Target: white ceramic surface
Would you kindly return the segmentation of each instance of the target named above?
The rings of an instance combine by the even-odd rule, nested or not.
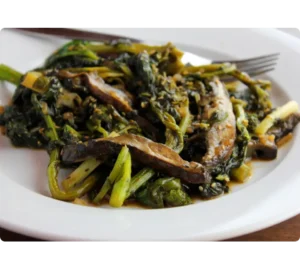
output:
[[[282,148],[276,161],[254,164],[254,176],[247,184],[234,187],[232,193],[217,199],[184,207],[158,210],[148,210],[129,208],[114,209],[106,207],[100,208],[82,207],[49,198],[45,172],[48,159],[46,152],[16,149],[11,146],[7,138],[0,136],[0,226],[19,232],[45,239],[92,240],[169,240],[187,239],[212,240],[227,238],[256,230],[276,223],[299,213],[300,173],[297,163],[300,152],[299,127],[292,141]],[[276,71],[268,76],[274,82],[273,91],[273,100],[276,105],[282,104],[289,99],[293,99],[300,103],[299,84],[298,73],[300,69],[300,41],[290,36],[275,30],[241,29],[179,29],[175,30],[161,29],[105,29],[106,32],[129,35],[151,41],[172,41],[185,50],[213,59],[221,59],[227,57],[242,58],[276,52],[281,52],[281,57]],[[63,41],[59,40],[30,37],[8,31],[0,31],[0,63],[5,63],[21,71],[26,71],[42,63],[45,57]],[[7,103],[13,91],[13,87],[0,84],[0,104]]]

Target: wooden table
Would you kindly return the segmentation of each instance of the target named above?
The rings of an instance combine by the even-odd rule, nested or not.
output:
[[[274,226],[260,231],[239,237],[227,240],[228,241],[295,241],[299,240],[300,236],[300,214],[295,217]],[[15,233],[9,231],[4,229],[0,228],[0,238],[4,241],[40,241],[36,239]]]
[[[299,215],[288,220],[276,225],[266,229],[246,235],[239,237],[227,240],[228,241],[295,241],[299,240],[300,236],[300,214],[297,214]]]

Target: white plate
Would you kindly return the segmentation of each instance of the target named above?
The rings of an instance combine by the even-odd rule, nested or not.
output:
[[[158,210],[148,210],[129,208],[114,209],[110,208],[95,208],[78,206],[49,198],[49,194],[45,174],[48,158],[45,152],[12,148],[7,138],[0,136],[0,226],[18,232],[45,239],[86,240],[171,240],[186,239],[213,240],[227,238],[256,230],[278,222],[299,213],[300,173],[297,163],[300,152],[299,127],[292,141],[280,150],[278,159],[272,162],[255,164],[253,178],[242,186],[236,186],[232,193],[217,199],[184,207]],[[173,41],[186,50],[215,59],[221,59],[228,56],[240,58],[277,52],[282,54],[276,70],[269,76],[274,83],[273,98],[275,105],[282,104],[289,99],[293,99],[300,103],[300,96],[299,92],[300,82],[298,75],[300,68],[300,41],[276,30],[240,29],[146,29],[106,29],[105,32],[123,34],[148,40],[165,41]],[[42,63],[46,56],[61,44],[60,40],[34,38],[7,31],[0,31],[0,61],[22,71],[28,70]],[[7,103],[13,87],[1,84],[0,91],[0,100],[2,104]],[[285,199],[279,197],[285,195]],[[188,47],[183,45],[193,45]]]

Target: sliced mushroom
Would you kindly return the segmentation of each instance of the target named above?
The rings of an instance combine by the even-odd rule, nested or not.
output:
[[[278,149],[277,144],[282,138],[288,134],[293,131],[296,126],[300,121],[300,113],[293,113],[284,120],[279,121],[275,126],[268,130],[268,134],[259,136],[257,140],[251,140],[248,145],[248,151],[247,155],[250,157],[253,157],[261,159],[270,160],[277,158]]]
[[[259,138],[255,140],[253,139],[248,143],[247,154],[248,157],[257,158],[267,160],[271,160],[276,158],[277,157],[278,149],[274,141],[275,137],[274,135],[264,135],[259,137]]]
[[[137,114],[137,112],[132,108],[133,96],[129,93],[120,89],[105,83],[103,79],[98,75],[94,72],[87,73],[87,72],[76,73],[72,73],[65,70],[60,70],[58,75],[63,78],[74,78],[78,77],[84,80],[92,94],[106,104],[110,104],[120,111],[127,113],[128,117],[136,121],[141,128],[147,136],[156,141],[159,137],[159,133],[157,129],[146,119]]]
[[[118,109],[123,112],[132,112],[132,98],[129,94],[124,92],[121,90],[110,85],[105,83],[103,79],[100,76],[93,72],[89,73],[84,72],[80,73],[72,73],[65,70],[59,71],[59,76],[65,78],[74,78],[79,77],[83,79],[94,96],[98,98],[105,103],[112,105]]]
[[[294,130],[294,129],[300,121],[300,113],[298,112],[299,113],[294,113],[289,116],[285,119],[278,122],[275,126],[270,129],[269,128],[268,134],[271,134],[275,136],[275,141],[276,143],[282,138]]]
[[[212,122],[212,124],[206,135],[207,152],[202,159],[202,164],[210,166],[214,166],[220,163],[220,162],[228,160],[232,153],[236,136],[236,125],[235,116],[233,112],[233,108],[227,91],[224,85],[216,78],[214,81],[210,83],[213,89],[212,93],[205,99],[204,112],[202,115],[202,119],[207,121]]]
[[[149,166],[168,175],[179,178],[184,182],[193,184],[206,183],[210,181],[210,175],[204,166],[196,162],[189,162],[184,160],[175,152],[167,146],[150,140],[140,136],[129,134],[125,134],[120,136],[110,138],[103,138],[89,141],[85,143],[65,146],[62,151],[62,160],[66,163],[83,161],[89,157],[100,157],[112,154],[117,153],[121,150],[122,146],[127,145],[130,149],[133,159],[141,163]]]

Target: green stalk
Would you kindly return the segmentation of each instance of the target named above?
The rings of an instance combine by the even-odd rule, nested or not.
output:
[[[79,132],[69,125],[67,124],[65,124],[63,128],[63,133],[66,138],[67,136],[69,140],[70,137],[70,141],[75,142],[79,141],[81,140],[83,136]]]
[[[121,207],[126,199],[127,193],[129,189],[131,178],[131,156],[129,151],[128,154],[122,170],[122,173],[120,179],[114,184],[111,195],[109,204],[114,207]]]
[[[53,198],[66,201],[71,201],[77,198],[82,196],[92,188],[95,184],[98,179],[98,175],[92,175],[89,177],[77,188],[68,192],[65,192],[60,189],[58,183],[57,178],[59,170],[60,160],[60,149],[57,147],[50,152],[50,161],[47,170],[48,182],[50,191]],[[40,112],[43,117],[47,127],[47,135],[50,141],[58,141],[59,139],[56,129],[55,124],[51,116],[47,113],[47,109],[46,105],[40,103],[37,99],[37,95],[33,92],[31,99],[33,106]]]
[[[17,84],[18,86],[22,77],[22,74],[14,69],[6,65],[2,64],[0,64],[0,81],[6,81],[11,83],[17,86]]]
[[[213,72],[221,70],[227,64],[206,64],[208,65],[196,66],[186,66],[181,69],[181,72],[184,73],[201,73],[199,74],[206,72]]]
[[[179,124],[180,131],[181,131],[184,137],[185,134],[187,129],[190,125],[191,121],[191,114],[189,108],[189,100],[190,99],[186,98],[184,109],[184,115],[181,120]]]
[[[129,153],[129,150],[127,146],[123,146],[119,154],[112,170],[110,174],[106,180],[100,191],[94,199],[93,202],[96,203],[100,202],[105,196],[110,189],[111,189],[113,184],[118,177],[121,171],[122,171],[123,165],[125,162]]]
[[[289,102],[273,111],[273,112],[267,115],[263,120],[257,127],[255,131],[256,135],[263,135],[275,124],[277,120],[282,120],[286,118],[290,115],[298,111],[298,106],[297,102],[293,101],[289,101]]]
[[[236,104],[233,106],[236,117],[236,119],[237,127],[244,139],[245,138],[246,140],[250,140],[250,136],[246,126],[247,121],[245,112],[241,104]]]
[[[236,70],[236,66],[231,64],[227,65],[225,64],[221,69],[216,71],[210,72],[205,72],[200,74],[201,77],[204,78],[210,78],[216,76],[226,75],[231,73],[232,72]]]
[[[101,128],[101,124],[99,120],[97,120],[98,123],[97,124],[92,122],[92,121],[89,120],[86,124],[87,128],[92,132],[96,131],[102,134],[104,138],[105,137],[108,137],[109,133],[102,127]]]
[[[144,168],[138,172],[131,180],[130,187],[126,197],[127,198],[131,196],[133,194],[143,185],[155,174],[155,171],[153,169],[149,168]]]
[[[81,197],[89,191],[96,183],[99,177],[99,175],[97,174],[93,174],[88,177],[79,187],[69,191],[70,192],[65,192],[60,189],[58,184],[57,179],[59,168],[60,161],[59,158],[59,149],[57,148],[50,152],[50,161],[47,170],[49,188],[51,193],[52,197],[59,200],[68,201],[72,201],[77,198]]]
[[[68,176],[62,183],[62,185],[66,191],[68,191],[73,188],[78,184],[81,182],[93,172],[103,161],[95,159],[96,158],[90,158],[85,161]]]
[[[148,53],[157,51],[160,52],[164,51],[170,47],[167,43],[167,45],[159,46],[151,46],[144,44],[137,43],[134,43],[130,44],[120,44],[116,45],[100,44],[90,44],[86,45],[86,47],[99,55],[107,53],[119,53],[126,52],[136,54],[140,53],[144,51],[147,51]]]
[[[176,123],[175,119],[168,113],[163,111],[156,106],[155,102],[151,101],[151,107],[153,111],[158,117],[161,121],[166,127],[166,134],[165,132],[166,138],[166,145],[171,148],[175,151],[179,153],[180,153],[184,146],[183,134],[180,128]]]
[[[248,86],[251,91],[256,95],[258,102],[262,107],[264,109],[268,109],[272,108],[272,104],[269,97],[269,93],[264,89],[262,88],[268,88],[269,84],[260,80],[257,81],[252,79],[246,74],[237,70],[234,71],[230,73],[230,74],[239,80],[247,86]]]
[[[73,188],[83,180],[99,166],[103,161],[95,159],[96,158],[91,158],[81,163],[81,165],[72,172],[62,183],[62,185],[66,191],[68,191]],[[97,131],[101,133],[102,133],[103,137],[108,137],[108,133],[105,129],[100,126],[100,124],[97,126],[93,126],[91,121],[88,121],[86,125],[90,131]],[[67,129],[71,132],[72,132],[72,128],[70,127]]]
[[[224,82],[226,89],[229,92],[237,92],[238,88],[238,87],[240,84],[240,82],[238,81],[235,81],[231,82]]]

